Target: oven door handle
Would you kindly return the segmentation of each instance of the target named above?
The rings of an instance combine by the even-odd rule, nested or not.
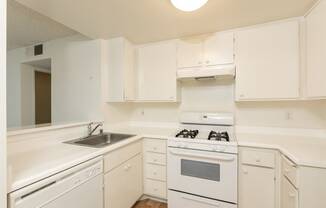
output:
[[[219,156],[213,156],[201,154],[195,153],[188,153],[180,151],[170,150],[169,150],[171,154],[182,156],[193,157],[208,159],[218,160],[223,161],[234,161],[235,159],[235,157]]]
[[[216,204],[204,201],[205,200],[193,199],[189,197],[182,197],[183,199],[188,200],[199,203],[208,205],[216,207],[220,207],[220,204]]]

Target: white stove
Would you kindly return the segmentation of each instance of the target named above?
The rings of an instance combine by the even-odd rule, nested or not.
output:
[[[178,129],[175,133],[173,137],[168,140],[168,146],[172,147],[190,149],[194,149],[206,151],[214,151],[219,152],[232,153],[236,154],[238,152],[237,147],[237,143],[236,139],[234,135],[234,123],[233,114],[229,113],[208,113],[190,112],[186,112],[181,115],[180,121],[181,123]]]
[[[182,207],[193,208],[211,208],[215,207],[224,208],[237,208],[237,178],[238,156],[237,142],[234,136],[233,115],[229,113],[206,113],[188,112],[182,114],[180,120],[181,124],[173,137],[169,138],[168,143],[168,192],[169,208],[178,208]]]

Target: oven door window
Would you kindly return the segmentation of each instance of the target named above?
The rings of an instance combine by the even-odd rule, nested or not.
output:
[[[191,160],[181,159],[181,175],[204,179],[219,182],[220,180],[220,164],[211,163],[196,161]]]

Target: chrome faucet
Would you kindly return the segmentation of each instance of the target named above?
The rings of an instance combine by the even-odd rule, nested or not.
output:
[[[92,129],[92,127],[94,123],[92,122],[88,124],[88,136],[92,136],[92,135],[96,130],[97,128],[102,127],[103,127],[103,123],[100,123],[96,125],[94,129]],[[101,128],[100,132],[103,133],[103,131]]]

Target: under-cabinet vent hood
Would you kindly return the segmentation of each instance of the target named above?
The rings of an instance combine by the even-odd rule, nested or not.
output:
[[[198,69],[198,68],[178,69],[177,74],[178,81],[179,80],[191,79],[202,80],[207,79],[226,78],[234,78],[235,76],[235,65],[231,65],[215,66],[211,68],[209,67]]]

